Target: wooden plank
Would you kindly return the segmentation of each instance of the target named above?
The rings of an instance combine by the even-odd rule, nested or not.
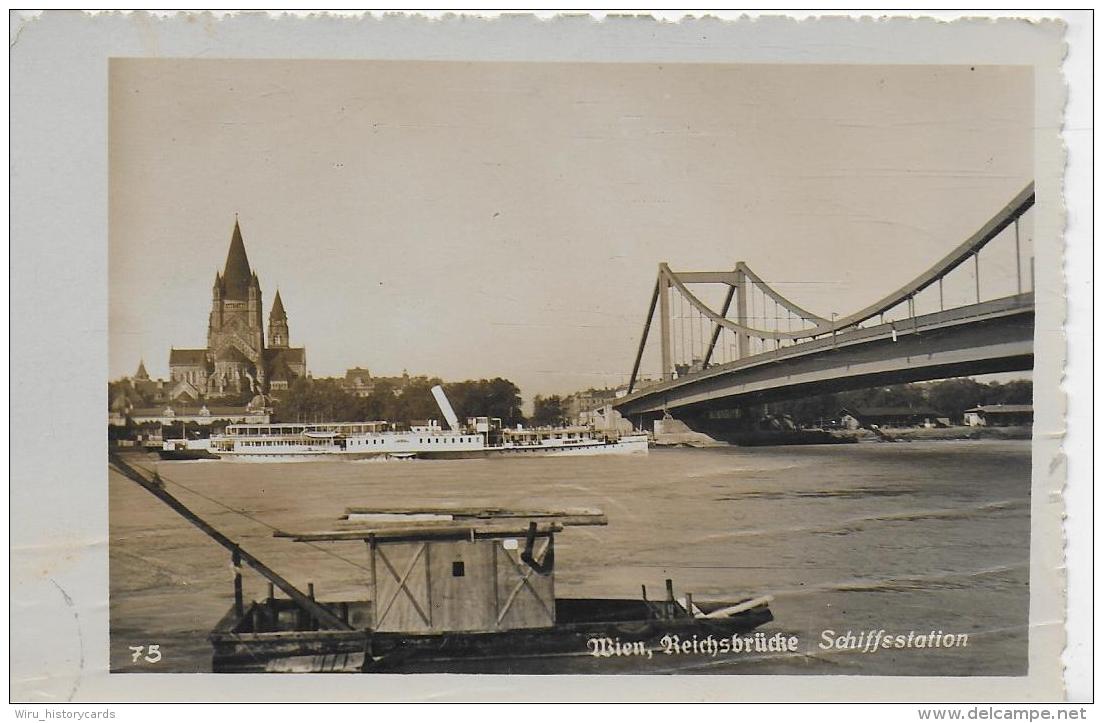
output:
[[[520,560],[520,551],[510,551],[502,549],[495,559],[497,566],[495,581],[497,588],[495,598],[499,604],[495,624],[499,630],[545,627],[555,624],[554,574],[539,574]],[[550,539],[536,556],[543,557],[551,543]]]
[[[494,602],[495,591],[493,587],[493,556],[500,544],[493,542],[473,544],[465,540],[431,542],[431,617],[434,630],[440,631],[493,632],[496,628],[496,608]],[[457,576],[455,568],[456,563],[462,563],[463,568]]]
[[[591,515],[573,516],[554,516],[480,518],[428,519],[413,517],[407,520],[395,519],[385,519],[381,520],[367,516],[357,516],[339,519],[336,524],[338,530],[357,529],[405,529],[418,528],[433,529],[461,525],[479,530],[511,525],[519,525],[532,521],[554,523],[563,526],[603,526],[609,524],[605,515],[595,516]]]
[[[282,631],[259,633],[226,633],[213,635],[220,641],[239,642],[254,644],[261,643],[269,643],[273,644],[284,642],[290,643],[319,641],[323,642],[347,639],[358,639],[366,636],[365,632],[360,630],[322,630],[318,631]]]
[[[297,542],[364,540],[372,539],[378,542],[425,539],[479,539],[505,537],[524,537],[529,530],[515,525],[481,525],[477,527],[463,524],[450,525],[417,525],[397,527],[376,527],[356,529],[293,532],[289,531],[277,531],[272,534],[276,537],[289,538]],[[554,522],[537,528],[537,536],[544,537],[563,530],[563,526]]]
[[[503,508],[447,507],[347,507],[342,519],[358,515],[450,515],[454,520],[466,518],[487,519],[520,519],[552,517],[604,518],[604,513],[600,509],[590,508],[539,509],[522,510],[512,510]]]
[[[757,607],[768,606],[773,600],[773,596],[768,595],[749,600],[732,606],[723,608],[707,613],[702,617],[710,619],[720,619],[730,617],[734,615],[742,613]]]

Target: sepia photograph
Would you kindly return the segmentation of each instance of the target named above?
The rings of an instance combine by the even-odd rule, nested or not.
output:
[[[10,510],[12,701],[33,704],[599,701],[890,702],[929,706],[1007,701],[1047,704],[1086,699],[1082,660],[1091,647],[1083,547],[1091,521],[1083,356],[1091,215],[1083,199],[1085,117],[1067,63],[1084,61],[1083,28],[1052,17],[716,17],[325,13],[51,12],[12,15],[12,422]]]
[[[1024,67],[116,60],[110,66],[110,602],[113,672],[387,672],[1023,675],[1027,670],[1034,295],[1033,72]]]

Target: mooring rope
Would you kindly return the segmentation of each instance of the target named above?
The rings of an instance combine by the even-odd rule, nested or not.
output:
[[[166,483],[172,484],[190,493],[233,513],[237,514],[275,532],[281,532],[279,528],[259,518],[244,511],[231,506],[177,481],[160,474],[158,470],[151,470],[139,464],[132,464],[132,466]],[[372,572],[370,568],[347,558],[331,550],[309,541],[304,541],[303,544],[369,573]]]

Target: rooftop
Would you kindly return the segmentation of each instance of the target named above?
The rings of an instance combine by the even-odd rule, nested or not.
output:
[[[1029,404],[998,404],[996,405],[981,405],[965,410],[967,412],[978,412],[988,414],[1011,413],[1033,413],[1033,406]]]

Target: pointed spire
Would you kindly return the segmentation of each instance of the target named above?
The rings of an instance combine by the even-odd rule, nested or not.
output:
[[[134,376],[135,380],[148,380],[149,376],[147,371],[144,365],[144,359],[141,359],[139,366]]]
[[[245,249],[238,221],[235,213],[235,224],[223,274],[224,289],[226,298],[231,299],[243,300],[247,299],[248,291],[253,276]]]
[[[287,318],[280,294],[279,290],[277,289],[270,315],[270,320],[286,320]]]

